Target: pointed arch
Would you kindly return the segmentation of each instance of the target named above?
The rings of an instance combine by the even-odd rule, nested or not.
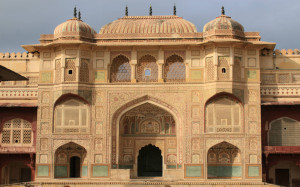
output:
[[[146,55],[145,55],[140,58],[139,57],[138,63],[136,67],[136,72],[137,72],[136,76],[136,80],[139,82],[157,82],[158,78],[158,66],[156,62],[156,58],[153,56],[148,54]]]
[[[129,58],[122,54],[119,54],[119,55],[114,58],[113,59],[110,68],[110,82],[130,82],[131,80],[131,67],[129,62]]]
[[[167,82],[184,82],[186,78],[186,68],[184,63],[184,59],[180,56],[176,54],[172,54],[174,55],[171,55],[167,58],[165,63],[163,67],[163,73],[164,81]]]
[[[242,103],[237,97],[231,94],[224,92],[216,94],[207,100],[205,104],[205,132],[212,133],[238,133],[243,132],[244,128],[244,111]]]
[[[176,132],[181,133],[177,131],[179,126],[180,126],[181,120],[181,114],[173,107],[167,103],[164,102],[156,98],[147,95],[145,96],[144,96],[129,102],[125,104],[115,111],[111,119],[112,129],[112,136],[111,146],[112,150],[111,161],[113,167],[116,167],[118,163],[119,145],[119,134],[120,130],[119,129],[120,127],[119,123],[122,116],[128,111],[140,105],[147,103],[152,104],[165,110],[171,114],[174,118],[176,124],[176,128],[177,128]],[[178,138],[178,136],[175,137]]]
[[[81,176],[81,168],[85,158],[87,154],[87,150],[82,146],[72,141],[62,145],[55,150],[54,157],[54,177],[57,178],[67,178],[65,177],[80,178]]]
[[[241,150],[237,147],[225,141],[216,144],[209,149],[207,153],[207,171],[208,179],[224,179],[237,178],[241,178],[242,176],[242,162],[241,158],[242,158],[241,154],[242,154]]]
[[[83,98],[77,95],[68,93],[70,94],[65,94],[58,98],[54,105],[53,116],[53,131],[54,133],[63,134],[75,134],[73,133],[81,134],[85,134],[89,132],[90,120],[90,106],[88,102]]]

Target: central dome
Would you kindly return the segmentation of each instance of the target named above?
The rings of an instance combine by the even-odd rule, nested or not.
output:
[[[102,34],[170,34],[179,33],[177,34],[186,33],[196,33],[197,31],[195,25],[181,17],[175,16],[125,16],[106,25],[101,28],[99,33]]]

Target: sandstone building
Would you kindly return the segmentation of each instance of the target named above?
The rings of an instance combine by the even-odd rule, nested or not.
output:
[[[27,77],[29,81],[13,81],[1,82],[0,89],[0,180],[2,184],[14,183],[25,181],[66,184],[75,181],[85,185],[100,182],[111,184],[124,184],[154,180],[161,184],[259,184],[266,182],[296,186],[300,184],[300,143],[299,139],[300,129],[300,96],[300,50],[274,50],[276,44],[262,41],[258,32],[246,32],[241,24],[227,16],[223,10],[221,15],[204,25],[203,32],[198,32],[194,24],[176,15],[164,16],[125,16],[102,27],[98,33],[75,14],[73,18],[57,26],[52,34],[41,35],[39,44],[21,46],[29,53],[0,53],[0,64]]]

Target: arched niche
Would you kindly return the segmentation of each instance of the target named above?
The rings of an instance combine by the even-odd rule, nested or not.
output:
[[[235,97],[230,94],[222,93],[214,96],[207,101],[205,105],[205,131],[208,133],[239,133],[243,132],[243,117],[244,119],[243,110],[243,106],[241,102]]]
[[[85,148],[73,142],[69,142],[69,143],[63,145],[57,148],[55,152],[54,159],[55,164],[54,165],[54,177],[57,178],[80,178],[81,176],[82,170],[82,166],[87,154],[87,152]]]
[[[186,78],[186,69],[183,58],[178,55],[174,54],[167,58],[165,63],[163,67],[163,73],[164,81],[167,82],[184,82]]]
[[[130,82],[131,80],[131,67],[129,63],[129,59],[125,56],[123,55],[119,55],[113,59],[110,68],[110,82]]]
[[[174,147],[173,152],[174,156],[170,156],[172,163],[181,162],[179,156],[177,155],[180,151],[180,145],[181,143],[178,139],[182,133],[179,129],[179,127],[182,122],[182,118],[180,113],[171,105],[164,102],[156,98],[147,95],[131,101],[125,104],[115,111],[111,119],[112,121],[112,140],[111,147],[112,153],[110,158],[112,164],[112,168],[124,167],[128,168],[132,168],[135,166],[137,158],[138,147],[140,148],[147,144],[157,145],[159,142],[159,146],[163,152],[164,148],[165,142],[173,146]],[[175,122],[175,130],[176,135],[172,137],[170,141],[166,141],[162,138],[157,135],[138,134],[130,135],[132,134],[124,135],[121,134],[125,131],[122,129],[123,125],[121,123],[124,118],[124,114],[133,109],[137,107],[147,103],[155,106],[171,114]],[[123,156],[123,152],[121,150],[124,145],[130,148],[125,151],[129,151],[129,155]],[[148,137],[144,140],[140,140],[135,142],[132,140],[126,140],[133,137],[138,138],[141,137]],[[130,132],[129,125],[128,127],[128,132]],[[126,164],[122,161],[127,160]],[[132,148],[132,144],[133,145],[137,146]],[[134,156],[133,153],[133,149],[134,151]]]
[[[145,138],[155,143],[156,141],[158,142],[163,139],[167,140],[168,144],[166,145],[159,145],[170,149],[175,157],[177,156],[177,150],[176,127],[176,122],[172,114],[165,110],[153,104],[149,103],[144,103],[129,110],[122,115],[119,122],[119,163],[121,166],[125,166],[129,167],[130,164],[133,169],[133,165],[137,164],[136,155],[134,155],[137,149],[136,147],[140,145],[140,142],[144,142]],[[173,160],[171,161],[167,159],[167,157],[165,154],[165,163],[167,164],[175,161]]]
[[[299,146],[300,144],[299,136],[300,132],[300,125],[299,121],[286,117],[282,117],[275,120],[270,123],[270,127],[268,133],[268,145],[271,146]]]
[[[136,72],[137,72],[136,76],[136,80],[139,82],[157,82],[158,78],[158,65],[157,65],[155,57],[154,57],[150,55],[143,55],[138,61],[138,63],[136,67]]]
[[[228,179],[241,178],[243,169],[242,168],[242,162],[241,158],[242,158],[240,149],[233,145],[229,143],[224,141],[213,146],[208,150],[207,155],[207,175],[208,179]]]
[[[88,103],[80,98],[81,97],[71,97],[71,95],[68,99],[68,97],[64,97],[64,99],[60,99],[55,103],[54,108],[54,116],[53,114],[54,120],[54,127],[53,129],[54,133],[59,134],[87,134],[89,131],[90,111]]]

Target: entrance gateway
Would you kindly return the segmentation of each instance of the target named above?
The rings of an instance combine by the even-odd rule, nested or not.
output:
[[[141,177],[145,176],[150,177],[161,177],[162,175],[162,159],[161,150],[157,147],[154,146],[150,144],[141,149],[139,152],[138,161],[138,176]]]

